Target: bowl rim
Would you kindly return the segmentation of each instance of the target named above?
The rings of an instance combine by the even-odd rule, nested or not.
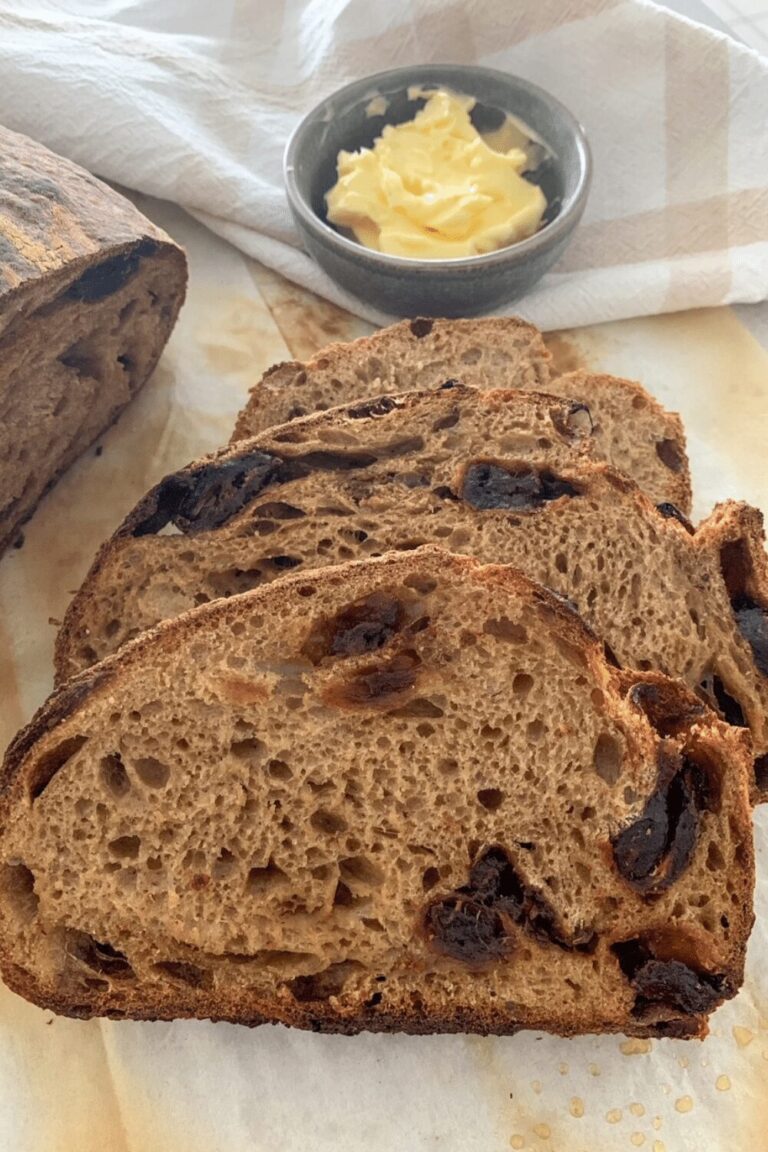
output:
[[[337,247],[353,259],[373,261],[389,271],[458,270],[488,268],[537,254],[547,250],[570,232],[582,215],[591,183],[593,166],[592,153],[587,134],[582,124],[566,106],[546,89],[520,76],[480,65],[444,64],[408,65],[382,71],[354,80],[331,92],[305,114],[289,136],[283,155],[283,176],[289,204],[301,221],[317,238]],[[402,77],[404,83],[411,84],[448,73],[468,75],[481,74],[507,84],[511,82],[552,106],[572,133],[579,161],[579,171],[575,188],[563,205],[557,217],[531,236],[487,253],[463,257],[433,259],[397,256],[369,248],[344,236],[319,216],[299,191],[295,175],[295,160],[300,136],[305,128],[329,102],[355,89]]]

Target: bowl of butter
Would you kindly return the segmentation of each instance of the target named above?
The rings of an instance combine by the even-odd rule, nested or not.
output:
[[[499,308],[523,296],[560,257],[584,211],[591,178],[591,154],[584,130],[569,110],[543,89],[518,77],[482,67],[445,64],[403,67],[357,81],[330,95],[301,121],[287,144],[284,165],[286,192],[291,210],[307,251],[342,288],[383,313],[401,316],[468,316]]]

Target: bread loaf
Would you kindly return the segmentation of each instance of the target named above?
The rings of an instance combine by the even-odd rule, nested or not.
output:
[[[0,552],[12,541],[49,485],[116,417],[149,376],[169,336],[186,290],[186,262],[181,250],[122,197],[83,170],[24,137],[0,128],[0,467]]]
[[[70,1015],[150,1018],[211,1017],[253,1024],[269,1019],[320,1031],[507,1032],[533,1027],[563,1034],[616,1030],[639,1036],[699,1036],[712,1009],[739,988],[751,915],[753,868],[745,734],[723,724],[682,685],[652,674],[622,672],[606,661],[602,646],[568,605],[515,571],[426,549],[297,575],[250,593],[206,605],[147,634],[60,690],[12,745],[3,772],[0,808],[0,967],[7,985],[39,1004]]]
[[[672,504],[655,508],[632,482],[608,466],[590,462],[582,410],[541,394],[453,388],[426,393],[410,393],[298,420],[166,478],[137,506],[99,556],[66,615],[56,648],[59,680],[102,657],[162,619],[219,596],[229,596],[294,571],[433,542],[490,562],[510,563],[572,600],[623,666],[655,670],[682,678],[734,724],[749,726],[755,743],[757,785],[768,786],[768,584],[760,513],[742,504],[726,503],[695,531]]]
[[[520,319],[498,319],[405,321],[353,342],[331,344],[306,363],[289,362],[272,367],[253,388],[247,406],[239,416],[232,440],[260,435],[266,429],[304,415],[381,393],[433,387],[450,378],[481,388],[543,390],[588,404],[599,454],[635,480],[655,503],[672,502],[686,514],[690,512],[691,488],[684,433],[679,416],[665,411],[639,384],[618,377],[580,371],[557,377],[550,371],[550,355],[538,330]]]

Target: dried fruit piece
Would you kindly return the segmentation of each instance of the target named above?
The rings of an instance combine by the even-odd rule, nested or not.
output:
[[[696,843],[700,810],[711,806],[713,799],[708,778],[702,766],[689,758],[681,758],[677,753],[662,745],[659,752],[659,769],[656,788],[649,798],[641,817],[616,835],[612,842],[614,859],[619,873],[634,888],[648,897],[659,896],[678,878],[689,864]]]
[[[524,511],[539,508],[545,503],[564,496],[573,497],[579,494],[574,485],[546,469],[539,469],[524,465],[514,470],[489,462],[478,462],[468,466],[463,479],[461,496],[470,505],[480,510],[501,509]]]

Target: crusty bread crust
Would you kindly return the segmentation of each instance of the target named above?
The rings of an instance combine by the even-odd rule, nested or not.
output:
[[[34,141],[0,126],[0,236],[3,242],[0,252],[0,337],[19,316],[41,306],[108,253],[118,253],[141,239],[151,240],[178,253],[183,266],[182,252],[170,238],[141,214],[130,201],[80,167]]]
[[[44,493],[68,467],[116,418],[152,373],[172,329],[186,292],[186,262],[182,250],[122,196],[83,170],[23,136],[0,128],[0,395],[6,413],[0,435],[0,551],[11,542]]]
[[[730,942],[717,942],[718,968],[722,978],[721,998],[733,995],[742,981],[746,940],[752,923],[751,896],[754,873],[748,788],[749,754],[745,735],[725,725],[683,686],[655,674],[628,673],[608,665],[600,642],[566,602],[509,567],[488,566],[429,547],[412,552],[289,577],[277,584],[199,608],[146,633],[103,664],[82,674],[52,697],[10,747],[1,773],[0,826],[4,846],[14,820],[23,820],[42,758],[73,733],[89,731],[99,709],[110,711],[137,680],[185,645],[254,616],[275,621],[296,607],[322,601],[329,606],[352,601],[378,587],[390,587],[411,577],[437,576],[488,589],[502,605],[512,596],[535,611],[544,633],[578,657],[580,673],[597,686],[607,714],[621,715],[636,744],[637,754],[644,757],[659,738],[728,766],[723,779],[723,799],[732,843],[721,848],[740,862],[728,871]],[[624,1007],[606,1003],[603,1017],[582,1018],[576,1009],[561,1010],[555,1002],[537,1014],[493,1001],[467,1006],[458,990],[451,1002],[430,1002],[429,989],[421,1001],[393,992],[380,1010],[375,1001],[333,997],[306,1002],[279,994],[264,997],[152,982],[116,997],[99,982],[75,998],[63,990],[54,974],[37,971],[29,959],[20,962],[18,939],[8,919],[4,894],[0,893],[0,967],[9,986],[34,1002],[71,1016],[105,1015],[140,1019],[211,1018],[250,1024],[275,1021],[318,1031],[352,1033],[364,1030],[426,1032],[465,1031],[502,1034],[533,1027],[567,1035],[591,1031],[621,1031],[633,1035],[704,1036],[706,1012],[662,1012],[659,1017],[633,1018]],[[664,923],[664,899],[657,912]]]

